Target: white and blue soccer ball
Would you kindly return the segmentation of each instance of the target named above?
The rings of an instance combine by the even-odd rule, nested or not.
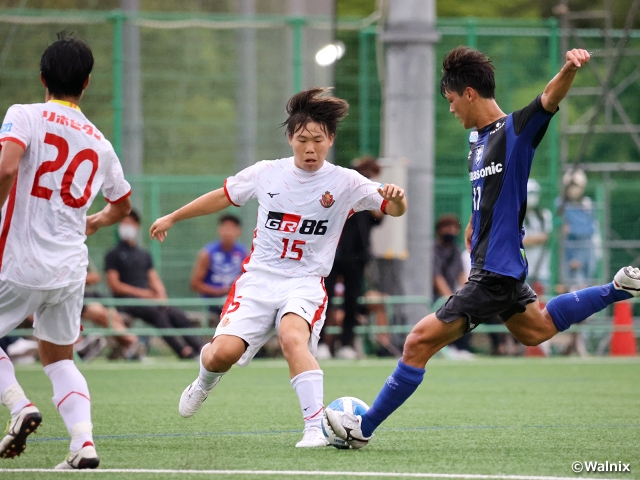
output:
[[[329,409],[341,412],[349,412],[361,416],[365,414],[369,407],[364,401],[354,397],[342,397],[335,400],[328,405],[325,410]],[[322,422],[322,430],[325,437],[331,446],[339,449],[360,448],[363,446],[360,442],[348,442],[336,436],[330,426],[329,426],[325,415],[323,415]]]

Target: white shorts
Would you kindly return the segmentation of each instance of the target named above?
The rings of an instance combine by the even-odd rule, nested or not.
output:
[[[220,335],[231,335],[241,338],[249,345],[237,364],[241,366],[247,366],[258,351],[277,331],[283,316],[288,313],[295,313],[307,321],[312,329],[308,348],[315,357],[321,330],[325,320],[327,297],[323,277],[314,276],[289,278],[263,271],[251,271],[243,274],[236,280],[227,298],[214,338]]]
[[[84,287],[84,282],[70,285],[62,288],[47,290],[40,290],[19,286],[7,281],[0,280],[0,337],[3,337],[15,328],[29,316],[34,313],[34,337],[59,345],[67,345],[75,343],[80,333],[80,320],[83,303]]]

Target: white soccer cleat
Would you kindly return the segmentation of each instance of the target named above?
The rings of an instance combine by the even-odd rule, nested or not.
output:
[[[61,470],[90,469],[95,469],[99,466],[100,460],[97,454],[94,444],[91,442],[86,442],[80,450],[74,452],[70,452],[64,462],[57,465],[54,469]]]
[[[344,440],[354,449],[358,449],[364,447],[369,441],[373,435],[369,437],[364,436],[361,429],[362,417],[351,413],[338,411],[331,409],[325,409],[324,414],[328,425],[333,431],[335,435]]]
[[[640,269],[636,267],[627,266],[629,267],[624,267],[619,270],[614,277],[613,284],[616,289],[626,291],[635,297],[640,296]]]
[[[303,433],[303,437],[296,445],[297,448],[307,448],[324,447],[329,445],[329,444],[324,435],[320,426],[310,426],[305,428]]]
[[[186,418],[193,416],[200,408],[202,404],[208,397],[212,389],[218,382],[221,377],[218,377],[212,387],[207,390],[201,388],[199,382],[198,378],[187,387],[182,393],[179,404],[179,413]]]
[[[36,429],[41,425],[42,415],[34,404],[28,404],[16,415],[9,421],[5,436],[0,443],[0,458],[13,458],[19,456],[26,448],[27,437],[32,433],[36,433]]]

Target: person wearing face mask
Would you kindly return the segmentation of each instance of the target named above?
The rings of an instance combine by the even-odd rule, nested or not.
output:
[[[563,218],[563,252],[564,256],[562,264],[563,282],[568,290],[583,287],[593,282],[596,268],[599,238],[598,222],[595,216],[593,201],[584,194],[587,184],[587,177],[583,170],[577,169],[567,170],[563,176],[563,183],[564,189],[562,202],[560,206],[560,212]]]
[[[124,298],[167,299],[167,294],[164,285],[153,265],[152,258],[149,252],[137,246],[140,218],[137,212],[132,210],[129,215],[122,220],[118,227],[118,233],[120,240],[117,246],[110,250],[105,257],[105,268],[107,284],[115,297]],[[179,308],[162,306],[122,306],[117,309],[136,317],[157,328],[190,328],[191,324],[184,313]],[[163,338],[180,358],[197,358],[202,345],[201,341],[197,336],[164,336]]]
[[[462,253],[456,242],[461,230],[459,218],[454,214],[447,213],[440,216],[436,224],[436,241],[434,245],[433,278],[433,295],[434,301],[441,297],[449,297],[468,280],[462,261]],[[470,335],[468,334],[451,343],[446,353],[453,359],[469,359],[473,358],[469,343]]]
[[[537,294],[541,295],[549,292],[550,272],[550,252],[547,245],[548,240],[553,228],[553,215],[549,209],[540,206],[540,185],[535,179],[529,179],[527,185],[527,209],[524,223],[525,235],[523,241],[529,268],[529,277],[532,281],[532,285]]]

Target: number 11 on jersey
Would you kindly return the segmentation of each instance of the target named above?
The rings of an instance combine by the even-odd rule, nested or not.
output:
[[[472,191],[473,197],[473,210],[475,211],[479,210],[481,199],[481,186],[476,186],[478,187],[473,187]]]
[[[287,258],[299,261],[303,255],[303,250],[299,247],[307,243],[306,241],[300,240],[294,240],[291,246],[290,253],[295,254],[295,256],[288,256],[289,250],[289,238],[283,238],[283,249],[282,253],[281,258]]]

